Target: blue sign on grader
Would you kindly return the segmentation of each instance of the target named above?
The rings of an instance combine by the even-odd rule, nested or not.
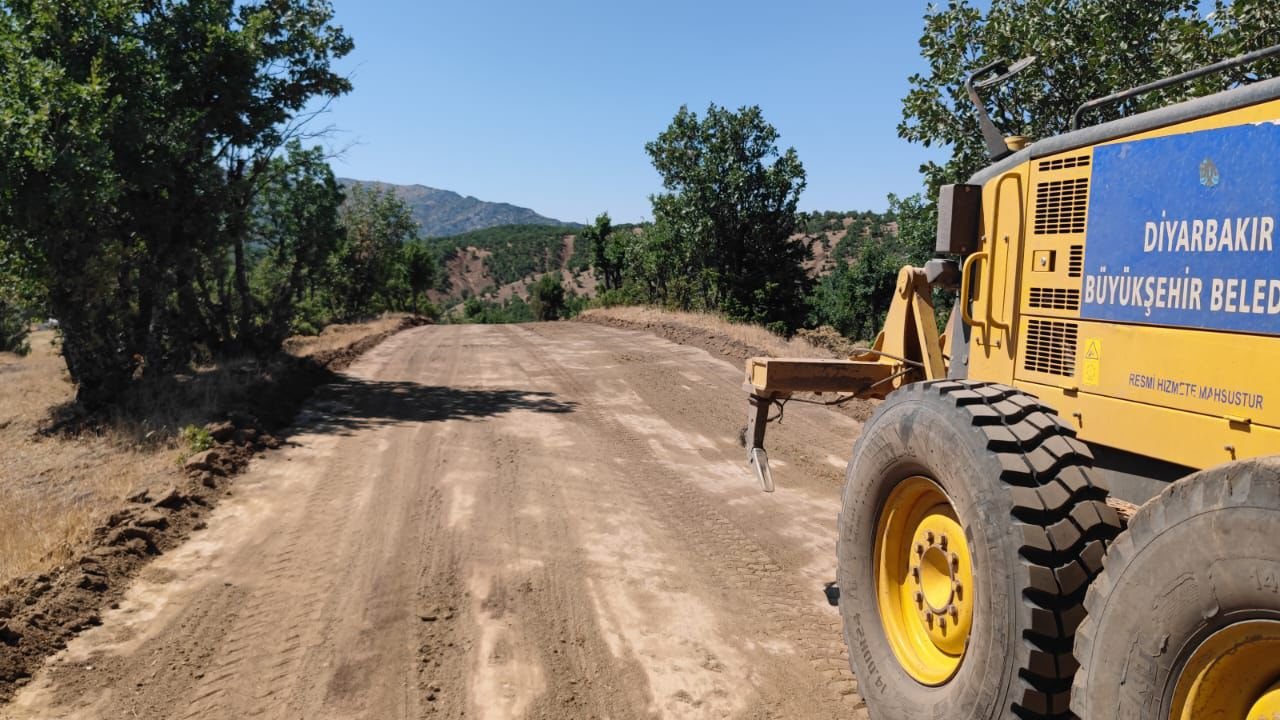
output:
[[[1090,319],[1280,335],[1280,257],[1276,251],[1280,233],[1280,123],[1276,121],[1100,146],[1094,152],[1089,209],[1081,317]]]

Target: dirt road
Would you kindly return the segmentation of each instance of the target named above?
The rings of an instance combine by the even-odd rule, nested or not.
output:
[[[834,579],[834,533],[840,478],[858,423],[822,408],[793,406],[771,436],[777,494],[757,491],[735,437],[746,413],[737,366],[644,333],[576,324],[424,327],[401,333],[372,351],[308,406],[288,447],[257,460],[190,541],[152,564],[99,626],[81,635],[0,713],[4,718],[377,718],[864,718],[844,653],[837,611],[825,600],[824,585]]]

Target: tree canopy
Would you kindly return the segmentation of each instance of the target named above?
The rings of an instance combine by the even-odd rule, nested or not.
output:
[[[1280,43],[1280,6],[1272,0],[1215,0],[1211,10],[1200,0],[993,0],[985,12],[969,0],[952,0],[929,7],[919,45],[929,71],[911,75],[898,135],[924,145],[950,147],[950,158],[943,163],[927,162],[921,169],[931,198],[940,184],[963,181],[988,163],[977,122],[962,83],[969,72],[991,61],[1036,56],[1035,64],[1003,86],[988,93],[987,103],[994,121],[1006,133],[1042,138],[1068,131],[1073,111],[1086,101],[1262,47]],[[1280,68],[1274,61],[1269,66],[1226,73],[1136,98],[1099,111],[1086,121],[1098,121],[1138,112],[1247,81],[1260,70],[1273,76]]]
[[[43,288],[48,309],[61,321],[64,355],[81,400],[91,405],[111,399],[139,372],[183,367],[199,352],[230,348],[265,349],[254,318],[260,309],[250,286],[248,246],[255,200],[275,157],[291,139],[304,138],[309,106],[347,93],[351,83],[330,70],[330,62],[352,50],[352,41],[332,21],[332,9],[326,0],[171,0],[163,3],[144,0],[0,0],[0,179],[0,255]]]
[[[349,320],[370,313],[380,302],[382,306],[394,306],[393,296],[404,245],[417,239],[418,228],[407,205],[390,191],[363,186],[350,188],[350,194],[341,210],[341,221],[346,231],[345,237],[331,258],[332,301],[339,317]]]
[[[666,191],[651,197],[656,227],[651,248],[660,255],[652,264],[658,271],[657,288],[667,301],[724,311],[733,318],[793,328],[801,321],[808,280],[802,266],[808,248],[789,239],[796,229],[797,203],[806,183],[804,169],[793,147],[779,152],[777,130],[765,120],[759,106],[743,107],[736,112],[711,104],[703,118],[681,106],[668,128],[645,147]]]

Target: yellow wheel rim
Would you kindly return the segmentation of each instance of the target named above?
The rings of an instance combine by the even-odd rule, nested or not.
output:
[[[1235,623],[1213,634],[1198,646],[1180,673],[1174,692],[1169,720],[1191,720],[1195,718],[1240,718],[1244,720],[1274,720],[1280,717],[1280,621],[1254,620]]]
[[[934,686],[947,682],[959,669],[967,645],[972,622],[974,586],[971,558],[960,522],[945,492],[933,481],[916,475],[898,484],[890,494],[881,513],[877,527],[874,568],[879,612],[888,641],[901,666],[919,683]]]

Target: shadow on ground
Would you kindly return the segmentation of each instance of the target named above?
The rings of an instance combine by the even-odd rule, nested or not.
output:
[[[555,393],[513,389],[484,389],[432,386],[410,382],[369,380],[340,376],[320,392],[312,403],[305,407],[298,417],[295,429],[302,432],[346,433],[398,423],[416,423],[455,420],[473,421],[489,418],[516,411],[530,411],[539,413],[566,414],[574,411],[578,403],[556,399]]]

